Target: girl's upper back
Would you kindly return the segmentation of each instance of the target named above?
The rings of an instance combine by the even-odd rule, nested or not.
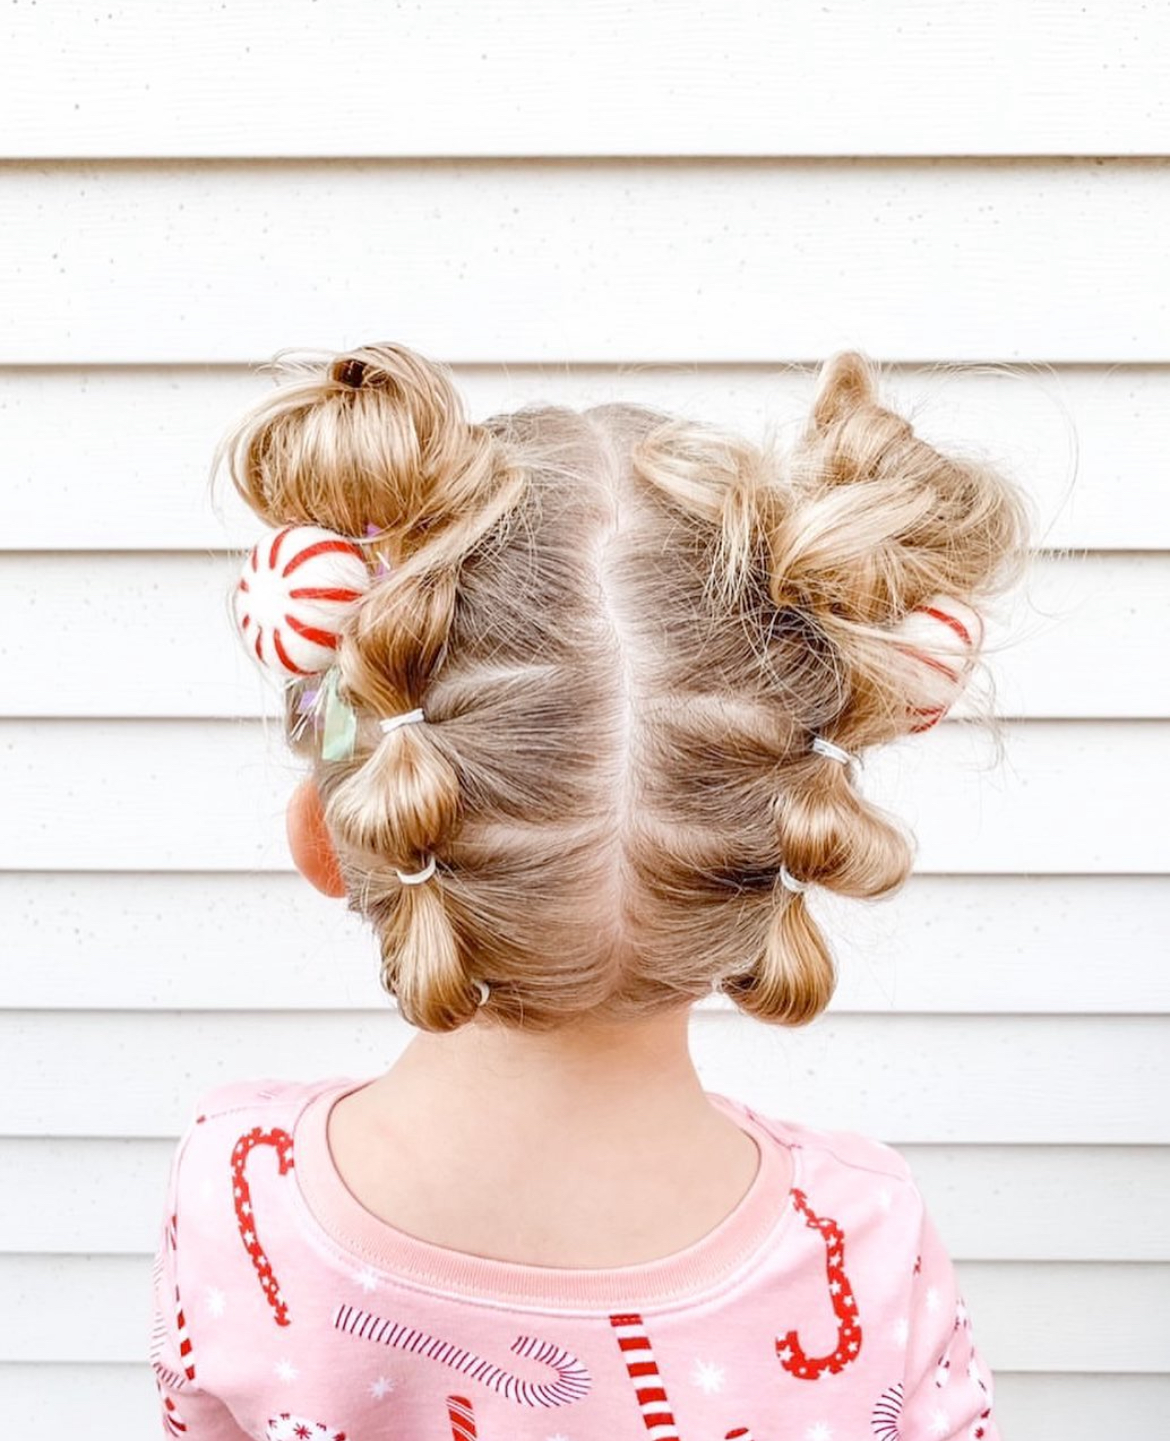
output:
[[[599,1271],[524,1266],[434,1246],[380,1221],[351,1196],[332,1161],[326,1136],[329,1107],[364,1081],[336,1076],[311,1083],[257,1080],[233,1083],[201,1096],[173,1160],[166,1225],[155,1268],[152,1362],[172,1434],[219,1440],[398,1436],[586,1441],[748,1437],[995,1438],[990,1378],[977,1351],[951,1264],[902,1156],[878,1142],[771,1118],[730,1097],[710,1095],[760,1146],[760,1166],[750,1190],[722,1224],[685,1250],[645,1264]]]

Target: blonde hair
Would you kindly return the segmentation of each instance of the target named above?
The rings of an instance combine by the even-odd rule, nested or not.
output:
[[[350,905],[380,937],[382,983],[414,1026],[441,1032],[476,1016],[480,979],[491,987],[483,1014],[541,1031],[581,1018],[626,1020],[695,1002],[717,985],[742,1009],[768,1023],[804,1024],[829,1004],[836,978],[832,955],[803,895],[781,884],[780,872],[852,897],[879,897],[902,885],[912,866],[911,840],[897,822],[857,793],[850,768],[809,749],[816,733],[855,753],[910,732],[905,656],[891,640],[891,626],[937,593],[977,604],[1013,581],[1027,552],[1027,504],[1016,487],[984,462],[944,456],[878,399],[878,369],[854,350],[833,355],[821,369],[810,417],[789,450],[629,403],[576,410],[541,404],[470,423],[449,368],[393,343],[288,364],[294,377],[246,414],[220,444],[235,486],[269,524],[313,523],[347,534],[390,565],[350,614],[337,654],[341,689],[359,716],[353,759],[323,762],[310,739],[291,742],[312,761]],[[427,721],[380,732],[376,719],[422,707]],[[402,885],[396,873],[416,871],[433,854],[439,871],[427,884]],[[290,738],[303,682],[286,696]]]

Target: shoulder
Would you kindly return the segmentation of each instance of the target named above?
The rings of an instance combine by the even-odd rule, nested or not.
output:
[[[217,1084],[195,1095],[176,1149],[175,1162],[186,1176],[209,1165],[215,1165],[242,1142],[244,1150],[260,1142],[279,1147],[291,1145],[291,1135],[301,1111],[321,1092],[344,1083],[348,1077],[334,1076],[307,1081],[268,1077],[241,1078]]]
[[[307,1082],[278,1078],[263,1077],[237,1079],[220,1083],[198,1094],[192,1104],[191,1124],[205,1124],[243,1113],[277,1114],[294,1108],[311,1094],[331,1083],[332,1079]]]
[[[733,1109],[749,1117],[779,1142],[800,1152],[801,1172],[806,1178],[814,1173],[821,1186],[828,1185],[845,1192],[873,1195],[884,1209],[897,1203],[899,1210],[921,1211],[922,1197],[908,1160],[893,1146],[862,1133],[843,1129],[822,1128],[766,1113],[740,1100],[723,1096]]]

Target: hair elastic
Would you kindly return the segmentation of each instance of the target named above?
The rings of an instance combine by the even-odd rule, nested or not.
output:
[[[490,993],[490,988],[487,983],[481,980],[476,980],[475,984],[479,990],[480,994],[480,998],[477,1004],[481,1006],[488,1000]]]
[[[423,870],[413,874],[405,874],[396,870],[396,876],[402,884],[411,885],[424,883],[435,874],[436,866],[436,857],[432,855]]]
[[[812,742],[812,750],[825,757],[837,761],[842,764],[847,764],[856,759],[854,755],[832,742],[820,736],[815,736]]]
[[[412,723],[424,721],[426,718],[422,709],[418,708],[411,711],[394,716],[379,719],[378,723],[383,733],[388,733],[400,726]]]
[[[786,865],[782,864],[780,868],[780,879],[784,888],[795,894],[804,893],[808,888],[808,882],[798,880],[791,875],[787,869]]]

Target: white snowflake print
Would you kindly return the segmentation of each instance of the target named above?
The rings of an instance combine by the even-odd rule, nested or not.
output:
[[[287,1358],[283,1358],[275,1363],[274,1369],[279,1379],[286,1382],[296,1380],[299,1374],[297,1369]]]
[[[214,1287],[207,1287],[206,1302],[209,1313],[214,1317],[220,1317],[224,1314],[226,1299],[223,1291]]]
[[[394,1389],[394,1380],[379,1375],[376,1381],[372,1382],[369,1387],[369,1392],[372,1398],[378,1400],[383,1399],[386,1394]]]
[[[951,1425],[949,1418],[942,1410],[936,1409],[933,1413],[931,1419],[931,1433],[936,1436],[945,1437],[950,1433]]]
[[[938,1291],[936,1287],[932,1286],[926,1291],[925,1302],[928,1311],[933,1312],[937,1310],[940,1304],[940,1299]]]
[[[830,1428],[824,1421],[813,1424],[806,1432],[806,1441],[832,1441],[832,1432]]]
[[[883,1187],[879,1192],[877,1197],[879,1205],[883,1212],[887,1212],[891,1209],[892,1203],[892,1195],[888,1188]]]
[[[334,1429],[324,1423],[315,1421],[289,1413],[282,1413],[277,1417],[269,1418],[265,1435],[267,1441],[307,1441],[307,1437],[314,1441],[344,1441],[345,1433]]]
[[[894,1323],[893,1330],[893,1336],[897,1346],[904,1347],[908,1344],[909,1323],[907,1318],[901,1317]]]
[[[694,1384],[708,1394],[715,1393],[722,1390],[724,1383],[724,1368],[712,1363],[697,1359],[691,1376]]]
[[[375,1291],[378,1286],[378,1279],[373,1269],[368,1266],[353,1275],[354,1281],[367,1293]]]
[[[559,1432],[554,1435],[548,1437],[546,1441],[569,1441],[569,1438],[562,1433]]]

